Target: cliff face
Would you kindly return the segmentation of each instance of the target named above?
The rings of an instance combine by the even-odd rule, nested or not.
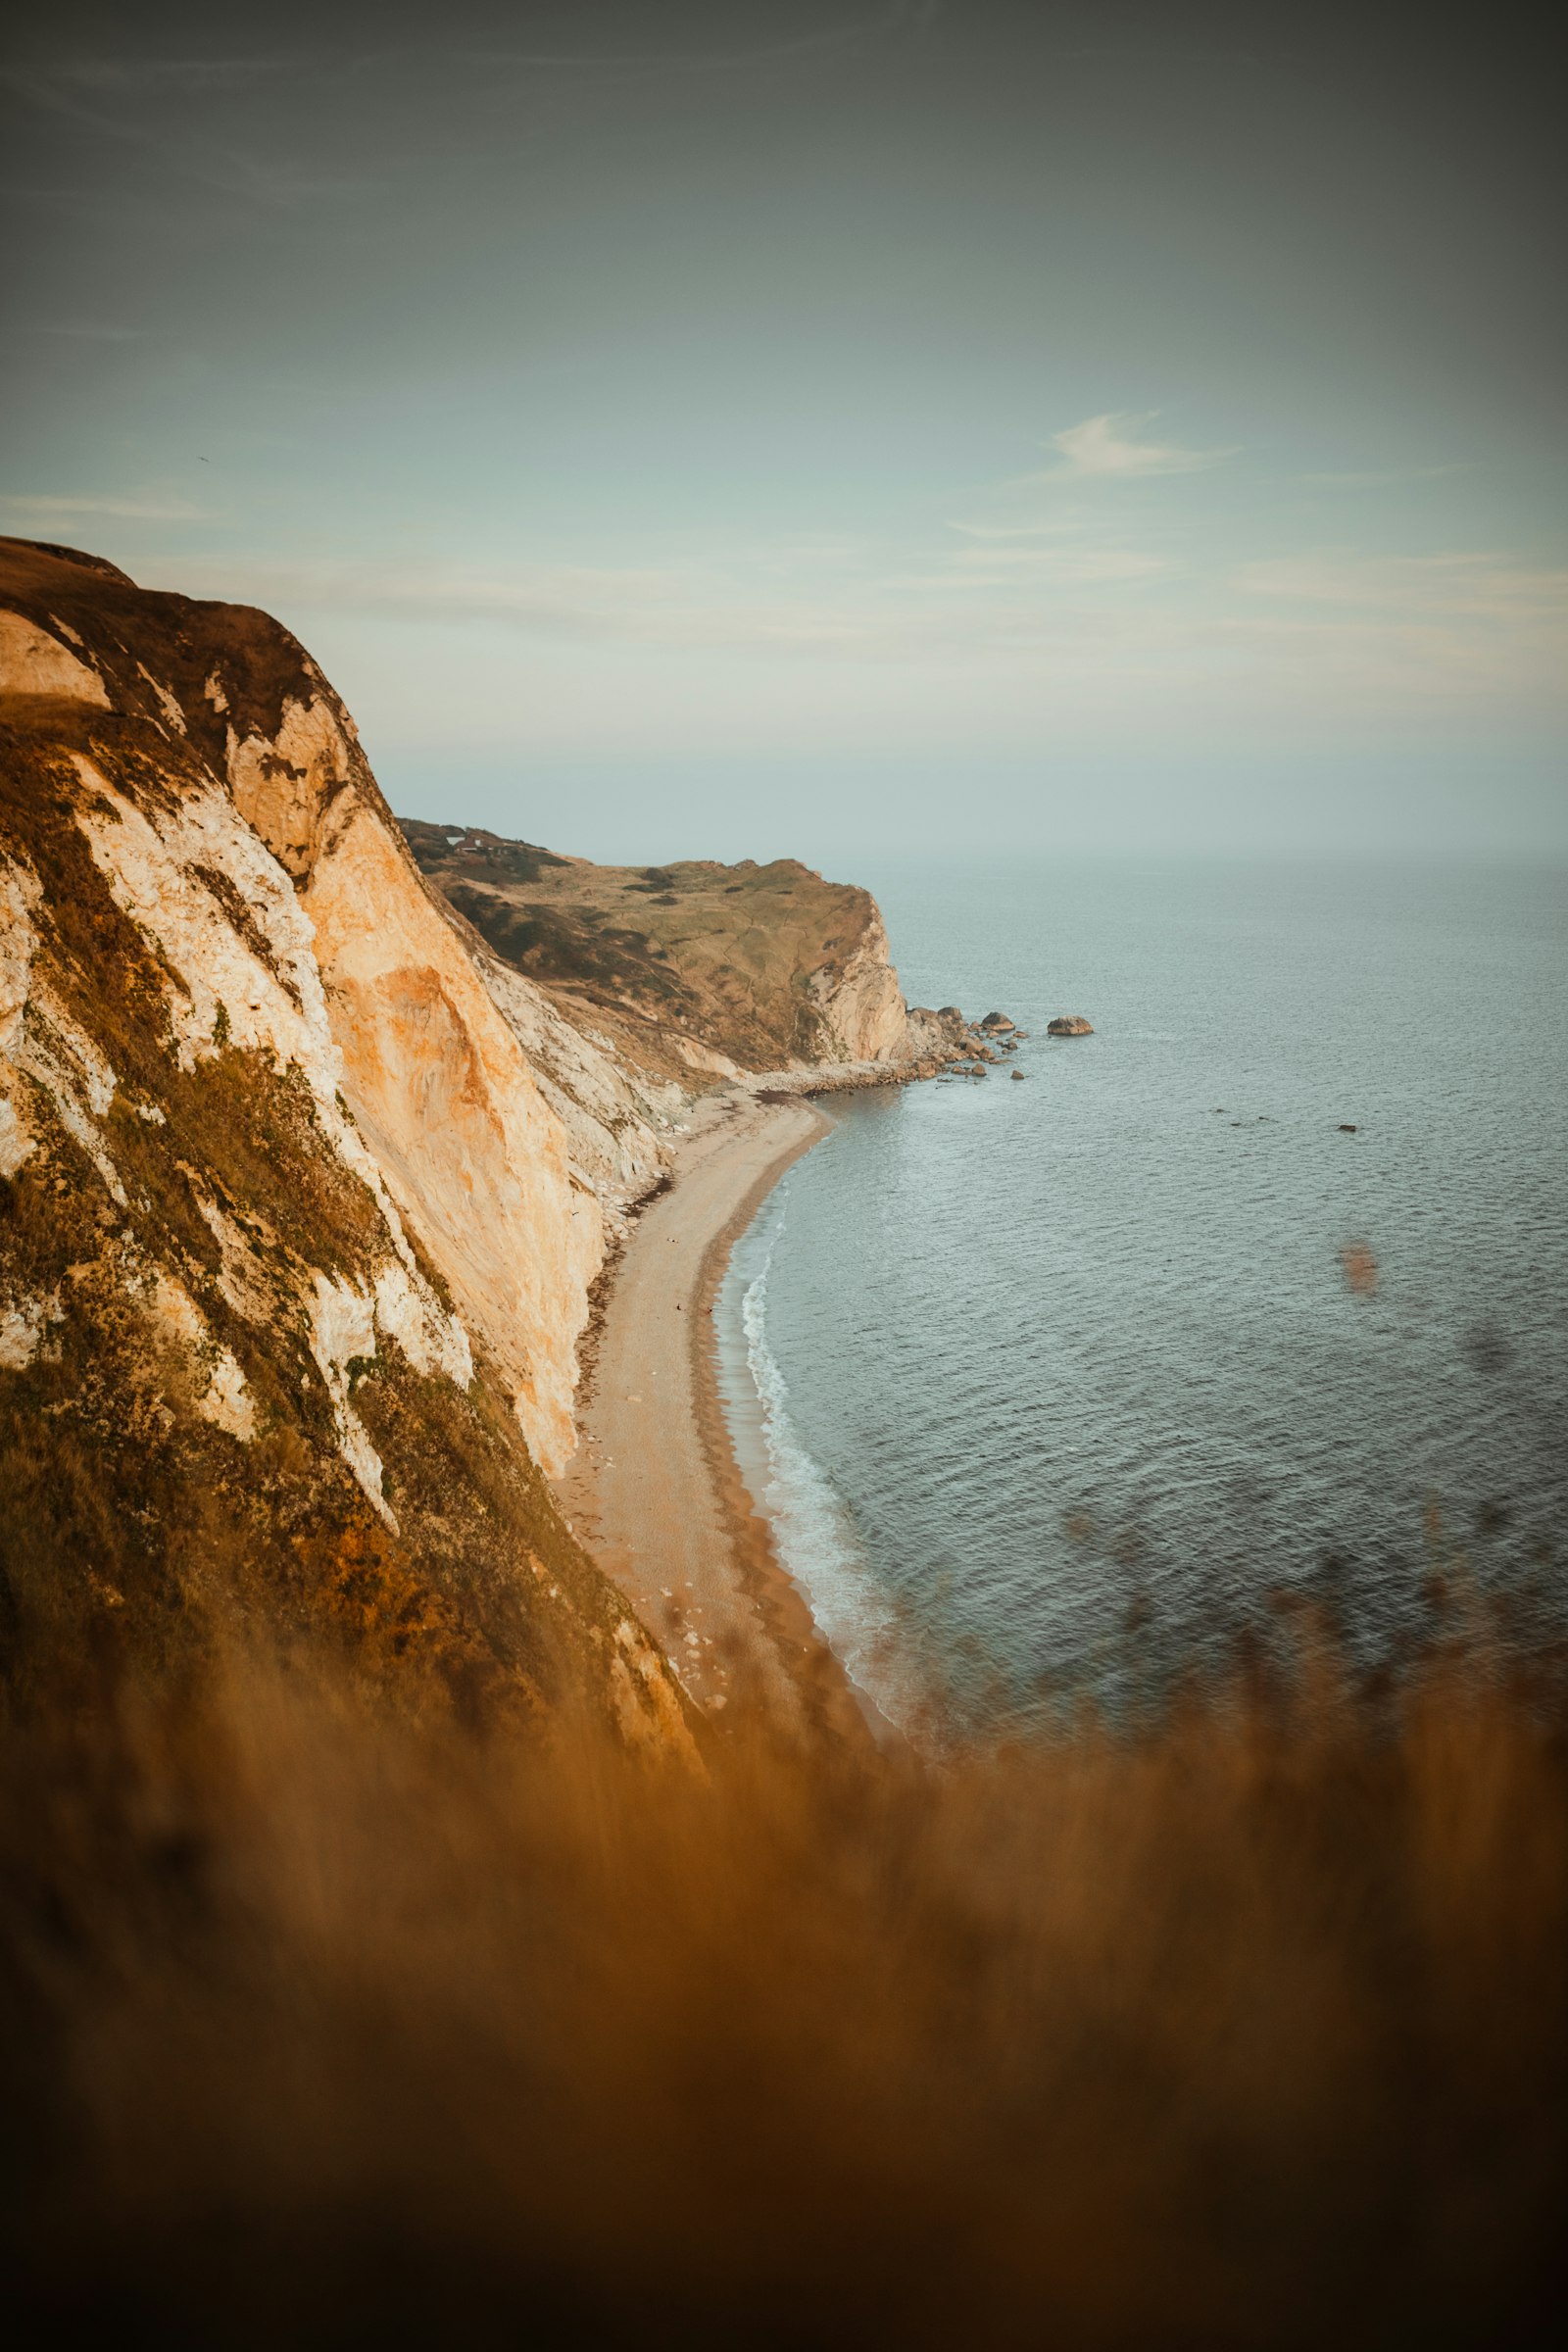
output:
[[[37,702],[39,678],[77,710],[98,709],[146,735],[150,757],[191,774],[189,789],[216,808],[224,801],[286,876],[314,956],[343,1097],[393,1197],[413,1221],[465,1320],[489,1347],[537,1460],[553,1472],[570,1452],[574,1346],[603,1249],[598,1199],[572,1167],[564,1129],[445,910],[426,891],[366,763],[350,717],[302,648],[265,614],[138,591],[122,578],[13,546],[5,569],[13,682]],[[191,893],[179,860],[141,889],[141,922],[178,923]],[[190,1020],[210,1026],[220,992],[198,955],[179,966],[192,992]],[[236,1042],[250,1043],[250,1005],[223,1000]]]
[[[263,614],[145,593],[92,560],[3,542],[0,552],[0,1520],[5,1533],[0,1607],[39,1644],[86,1658],[102,1634],[164,1653],[221,1604],[288,1629],[332,1623],[375,1655],[415,1654],[449,1681],[535,1704],[574,1679],[614,1704],[629,1728],[683,1739],[681,1703],[662,1661],[561,1523],[539,1477],[569,1449],[574,1345],[602,1247],[600,1206],[519,1042],[448,912],[428,895],[370,776],[346,714],[301,648]]]
[[[533,1704],[575,1682],[640,1736],[684,1740],[683,1704],[666,1665],[564,1527],[544,1484],[571,1451],[576,1347],[609,1235],[667,1163],[665,1136],[697,1089],[749,1070],[944,1058],[955,1016],[906,1012],[873,901],[791,863],[608,869],[477,833],[396,824],[375,784],[347,711],[299,643],[262,612],[142,591],[112,565],[69,550],[0,540],[0,1619],[23,1631],[18,1653],[88,1657],[100,1636],[173,1657],[222,1614],[296,1632],[331,1623],[370,1657],[416,1658],[452,1685]]]
[[[830,883],[795,860],[734,865],[697,860],[647,868],[602,866],[476,830],[406,821],[404,829],[421,869],[505,962],[568,1007],[573,1017],[611,1022],[621,1056],[670,1076],[805,1067],[835,1061],[899,1062],[916,1051],[879,911],[863,890]]]
[[[822,1040],[828,1050],[819,1059],[893,1061],[908,1058],[915,1050],[906,1004],[900,991],[880,911],[867,893],[856,890],[849,894],[858,926],[847,954],[808,975],[807,984],[816,1008]]]

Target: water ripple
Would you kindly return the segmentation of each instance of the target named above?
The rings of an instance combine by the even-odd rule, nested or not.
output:
[[[754,1318],[795,1453],[775,1467],[774,1509],[788,1516],[792,1478],[831,1494],[835,1544],[813,1559],[809,1517],[792,1522],[799,1574],[821,1589],[824,1629],[892,1707],[938,1704],[953,1723],[995,1721],[1084,1684],[1113,1696],[1131,1651],[1167,1674],[1212,1658],[1286,1587],[1331,1604],[1369,1663],[1430,1629],[1434,1575],[1473,1579],[1544,1639],[1568,1627],[1561,1536],[1568,1456],[1568,1102],[1561,1009],[1567,973],[1563,877],[1193,867],[874,876],[914,997],[1008,1006],[1035,1033],[1020,1054],[1032,1084],[919,1089],[842,1102],[835,1137],[793,1170]],[[1083,1006],[1097,1023],[1093,1040],[1053,1046],[1041,1035],[1052,1012]],[[1376,1295],[1351,1294],[1340,1253],[1353,1240],[1375,1253]]]

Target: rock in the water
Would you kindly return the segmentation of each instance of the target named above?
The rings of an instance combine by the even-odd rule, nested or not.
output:
[[[1350,1123],[1341,1123],[1338,1131],[1347,1134],[1355,1134],[1358,1130],[1357,1125]]]
[[[1016,1082],[1021,1081],[1025,1078],[1026,1074],[1023,1070],[1015,1067],[1009,1073],[1012,1080]]]
[[[1092,1024],[1082,1016],[1058,1016],[1048,1023],[1047,1034],[1053,1036],[1075,1037],[1094,1034]]]
[[[1009,1018],[1000,1011],[995,1010],[985,1015],[979,1025],[983,1032],[1011,1032],[1015,1025]]]

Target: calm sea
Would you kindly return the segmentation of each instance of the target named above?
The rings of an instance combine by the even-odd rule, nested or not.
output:
[[[910,1000],[1006,1011],[1032,1033],[1009,1075],[836,1100],[833,1136],[788,1173],[736,1251],[717,1310],[727,1405],[743,1457],[789,1563],[844,1663],[893,1719],[935,1737],[1019,1724],[1089,1691],[1105,1707],[1233,1654],[1239,1635],[1279,1625],[1295,1594],[1331,1607],[1358,1661],[1394,1664],[1446,1616],[1499,1610],[1522,1642],[1558,1641],[1568,1621],[1568,877],[1557,871],[1009,862],[870,872]],[[1372,1252],[1376,1292],[1352,1289],[1341,1253],[1353,1245]],[[1081,1011],[1096,1024],[1092,1039],[1047,1041],[1048,1019]]]

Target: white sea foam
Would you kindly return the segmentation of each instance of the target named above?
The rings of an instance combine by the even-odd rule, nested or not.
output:
[[[759,1501],[768,1517],[781,1563],[808,1599],[815,1623],[847,1673],[890,1720],[898,1722],[905,1711],[898,1663],[898,1622],[892,1603],[873,1577],[849,1509],[805,1444],[792,1413],[789,1386],[767,1341],[767,1293],[774,1251],[785,1223],[785,1194],[780,1190],[747,1237],[746,1261],[731,1270],[740,1288],[739,1316],[750,1379],[760,1410],[765,1476]]]

